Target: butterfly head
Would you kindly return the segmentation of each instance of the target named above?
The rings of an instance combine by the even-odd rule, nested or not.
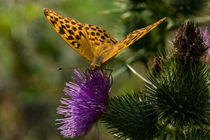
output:
[[[101,67],[102,61],[103,58],[100,56],[96,56],[98,57],[95,57],[90,65],[91,70],[95,70]]]

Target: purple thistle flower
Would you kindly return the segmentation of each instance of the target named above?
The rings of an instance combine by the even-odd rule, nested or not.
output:
[[[208,46],[208,52],[205,58],[205,59],[207,62],[210,55],[210,48],[209,50],[210,46],[210,35],[207,34],[208,30],[207,26],[206,28],[205,26],[205,30],[204,33],[200,27],[201,36],[202,34],[203,40],[205,42],[202,42]]]
[[[108,94],[110,90],[112,84],[112,80],[111,75],[104,71],[92,71],[88,68],[87,71],[83,72],[79,70],[75,70],[72,78],[74,79],[75,83],[70,82],[65,84],[68,86],[64,88],[64,92],[65,92],[67,96],[70,96],[70,98],[63,98],[61,99],[61,103],[62,105],[57,108],[58,114],[60,114],[64,115],[64,119],[57,119],[55,120],[59,123],[56,123],[62,125],[57,129],[61,130],[61,134],[65,137],[72,137],[70,138],[77,137],[81,137],[85,136],[99,117],[101,113],[105,112],[108,98]]]
[[[207,26],[206,28],[205,26],[205,30],[204,33],[200,27],[200,31],[203,38],[204,43],[208,46],[210,46],[210,35],[207,34],[208,30]]]

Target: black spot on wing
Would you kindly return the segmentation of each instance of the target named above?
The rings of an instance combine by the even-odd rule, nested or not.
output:
[[[107,33],[104,33],[104,36],[108,38],[109,37]]]
[[[70,28],[70,25],[66,24],[65,24],[67,28]]]
[[[75,39],[71,36],[69,36],[65,39],[69,40],[73,40]]]
[[[67,19],[63,20],[67,23],[69,23],[69,20],[65,20]]]
[[[79,35],[76,35],[76,39],[79,40],[81,39]]]
[[[66,30],[70,33],[68,34],[74,35],[74,32],[71,30]]]
[[[115,44],[117,42],[115,40],[111,38],[110,40]]]
[[[76,27],[72,27],[72,28],[75,32],[77,29]]]
[[[78,42],[75,41],[72,41],[71,44],[74,45]]]
[[[50,20],[53,25],[56,24],[56,21],[52,20]]]
[[[80,31],[79,30],[79,35],[82,36],[86,38],[84,34]]]
[[[59,34],[64,34],[65,32],[62,27],[59,27]]]
[[[72,20],[71,23],[71,24],[75,25],[76,23],[76,22]]]
[[[81,47],[80,46],[80,45],[81,44],[77,43],[78,44],[77,48]]]
[[[81,30],[82,30],[82,25],[79,24],[78,27],[79,25],[78,29]]]
[[[80,44],[76,41],[72,41],[71,43],[75,48],[79,48]]]
[[[91,27],[91,29],[95,31],[96,29],[97,28]]]
[[[101,39],[105,39],[105,37],[103,36],[101,36]]]
[[[67,28],[63,25],[60,26],[64,29],[65,29]]]

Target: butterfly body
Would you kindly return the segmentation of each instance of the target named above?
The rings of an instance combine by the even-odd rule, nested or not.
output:
[[[44,9],[44,13],[47,19],[52,26],[56,31],[73,49],[90,62],[91,62],[90,67],[93,71],[101,67],[104,63],[139,39],[154,28],[164,20],[166,19],[164,18],[162,19],[153,24],[141,29],[136,30],[130,33],[124,38],[122,38],[119,42],[110,36],[109,33],[100,27],[88,24],[83,24],[78,21],[75,20],[70,18],[64,17],[51,10],[47,9]]]
[[[97,56],[97,57],[93,59],[92,63],[90,64],[90,68],[93,70],[97,69],[101,67],[103,58],[101,56]]]

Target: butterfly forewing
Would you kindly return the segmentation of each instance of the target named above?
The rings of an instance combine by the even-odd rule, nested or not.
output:
[[[132,44],[136,41],[138,40],[146,34],[156,27],[167,18],[163,18],[153,24],[148,26],[147,27],[136,30],[130,33],[125,37],[120,40],[118,44],[117,42],[112,48],[114,48],[108,53],[101,53],[103,58],[102,63],[106,62],[108,60],[112,57],[114,56]]]
[[[82,56],[86,58],[88,61],[92,61],[94,57],[90,42],[89,43],[89,38],[83,24],[73,19],[65,17],[63,17],[60,15],[51,10],[47,9],[44,9],[44,13],[47,19],[52,26],[61,37],[76,51]]]

